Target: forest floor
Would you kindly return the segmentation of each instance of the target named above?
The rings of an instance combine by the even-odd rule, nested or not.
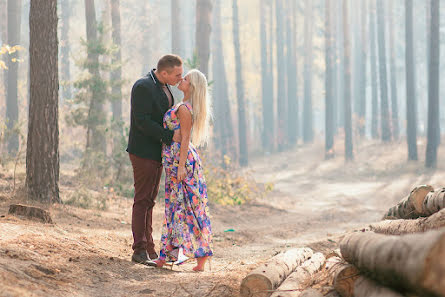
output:
[[[387,209],[409,193],[410,189],[419,184],[430,184],[435,188],[445,186],[444,147],[439,150],[438,170],[424,170],[424,145],[419,140],[419,162],[407,162],[406,143],[387,144],[367,141],[355,146],[355,162],[344,163],[341,144],[336,149],[338,156],[325,162],[322,144],[298,147],[291,152],[285,152],[251,159],[251,165],[247,170],[259,182],[274,182],[274,190],[265,197],[253,200],[240,206],[210,205],[214,242],[214,256],[211,262],[212,270],[199,273],[192,272],[193,263],[187,263],[173,269],[159,269],[131,263],[131,199],[110,195],[107,210],[84,209],[66,205],[54,205],[49,208],[55,224],[44,224],[15,217],[7,214],[9,205],[16,202],[5,189],[10,188],[13,178],[10,172],[0,173],[0,296],[239,296],[239,286],[243,277],[259,264],[266,261],[276,254],[289,248],[307,246],[326,253],[338,247],[338,242],[344,232],[367,227],[369,223],[378,221]],[[163,212],[163,203],[157,203],[154,212],[154,239],[159,242]],[[61,193],[74,189],[62,170],[61,183]]]

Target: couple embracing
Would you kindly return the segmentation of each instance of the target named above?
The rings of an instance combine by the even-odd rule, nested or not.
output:
[[[133,169],[135,193],[132,214],[133,250],[132,261],[156,267],[174,263],[178,264],[195,257],[197,264],[192,270],[203,271],[205,263],[213,254],[211,246],[212,242],[212,235],[207,203],[207,190],[200,158],[194,146],[206,143],[208,128],[208,120],[210,116],[210,104],[208,97],[206,77],[198,69],[191,70],[183,77],[183,66],[181,58],[175,55],[165,55],[158,62],[157,67],[135,83],[131,93],[131,120],[128,146],[127,150]],[[152,234],[152,215],[163,167],[165,171],[165,212],[159,256],[156,252]],[[173,96],[169,86],[176,85],[184,94],[183,101],[175,105]]]

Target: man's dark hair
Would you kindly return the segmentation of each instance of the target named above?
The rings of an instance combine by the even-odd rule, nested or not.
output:
[[[179,56],[172,54],[167,54],[160,58],[157,65],[157,71],[164,71],[164,70],[170,73],[173,67],[180,66],[182,65],[182,60]]]

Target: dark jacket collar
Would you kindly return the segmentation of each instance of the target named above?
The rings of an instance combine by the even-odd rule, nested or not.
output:
[[[162,86],[166,85],[169,86],[166,84],[164,84],[160,82],[155,74],[156,69],[154,68],[149,72],[148,76],[152,79],[154,83],[162,87]]]

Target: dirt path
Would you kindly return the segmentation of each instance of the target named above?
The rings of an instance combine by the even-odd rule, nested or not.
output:
[[[322,145],[299,148],[295,151],[253,159],[249,171],[259,182],[273,182],[276,188],[265,198],[256,200],[242,206],[231,207],[216,205],[211,205],[215,255],[212,260],[212,272],[191,273],[192,263],[176,267],[173,271],[136,265],[131,262],[131,201],[117,197],[110,197],[108,211],[87,210],[68,206],[54,206],[50,209],[56,225],[45,225],[6,215],[11,199],[0,191],[0,296],[220,296],[237,296],[241,279],[253,268],[277,253],[288,248],[308,245],[323,252],[336,248],[338,237],[347,230],[365,227],[369,223],[380,219],[383,212],[406,194],[416,184],[429,183],[436,187],[443,186],[445,167],[434,171],[423,170],[423,163],[406,164],[405,144],[385,146],[380,144],[364,143],[357,149],[360,153],[353,164],[344,164],[342,156],[327,161],[323,160]],[[163,211],[161,202],[155,208],[154,238],[159,241]],[[7,176],[3,176],[0,185],[11,182]],[[226,232],[230,228],[235,232]]]

